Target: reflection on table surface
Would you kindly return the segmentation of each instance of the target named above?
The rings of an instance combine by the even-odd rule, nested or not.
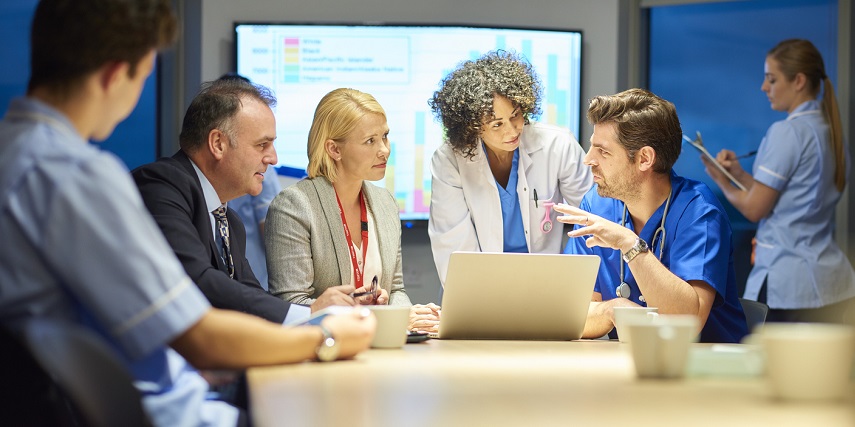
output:
[[[568,342],[520,341],[462,341],[430,340],[392,350],[370,350],[349,361],[304,364],[252,369],[248,372],[253,420],[257,426],[348,425],[392,426],[499,425],[541,426],[546,425],[647,425],[724,426],[728,425],[819,426],[855,426],[855,390],[851,390],[844,400],[832,402],[782,402],[770,398],[761,377],[689,377],[678,380],[640,380],[636,378],[628,344],[602,340],[585,340]],[[705,344],[694,344],[702,348],[710,348]]]

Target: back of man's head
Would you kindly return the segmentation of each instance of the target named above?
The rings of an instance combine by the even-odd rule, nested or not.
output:
[[[126,62],[131,65],[128,72],[132,78],[137,71],[137,65],[151,50],[165,47],[175,39],[177,32],[177,20],[171,9],[170,0],[41,0],[36,9],[31,30],[31,75],[28,87],[28,93],[37,88],[48,88],[57,96],[68,96],[73,92],[77,83],[104,65],[113,62]]]
[[[619,142],[628,151],[630,158],[634,158],[636,152],[646,145],[652,147],[656,153],[655,172],[668,173],[680,155],[682,144],[682,131],[675,107],[672,103],[644,89],[630,89],[611,96],[598,96],[592,99],[587,114],[588,121],[594,125],[602,123],[614,123]]]
[[[241,108],[242,99],[254,99],[272,108],[276,105],[276,99],[270,90],[263,86],[254,84],[244,78],[222,78],[211,82],[204,83],[199,93],[193,100],[188,108],[183,121],[182,128],[179,138],[180,147],[186,154],[192,154],[205,144],[212,130],[217,129],[228,136],[231,144],[234,144],[234,124],[232,120]]]

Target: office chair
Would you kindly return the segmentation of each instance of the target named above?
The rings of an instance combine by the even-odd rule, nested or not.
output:
[[[110,347],[95,334],[79,326],[60,321],[44,319],[31,319],[22,328],[23,342],[39,365],[68,397],[86,424],[97,427],[118,426],[152,426],[142,406],[141,393],[133,386],[133,379]]]
[[[764,303],[743,298],[739,298],[740,303],[742,305],[748,327],[749,333],[752,332],[755,327],[764,323],[769,309],[768,305]]]

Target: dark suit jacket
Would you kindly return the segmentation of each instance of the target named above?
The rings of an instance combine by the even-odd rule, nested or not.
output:
[[[187,272],[214,307],[245,312],[279,323],[283,322],[290,307],[289,303],[267,293],[260,285],[250,267],[245,255],[246,239],[245,229],[237,214],[230,209],[226,210],[230,231],[232,255],[235,266],[235,280],[229,277],[227,267],[220,256],[213,236],[212,225],[200,182],[190,161],[182,150],[170,158],[163,158],[134,170],[132,174],[146,205]]]

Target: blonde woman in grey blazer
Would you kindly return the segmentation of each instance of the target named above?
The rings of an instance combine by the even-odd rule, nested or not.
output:
[[[343,285],[359,286],[360,278],[364,289],[371,288],[372,279],[376,278],[380,289],[375,298],[355,300],[341,288],[341,295],[332,295],[341,304],[373,303],[411,306],[410,330],[435,331],[439,321],[439,307],[433,304],[412,306],[403,284],[401,249],[401,228],[397,203],[389,191],[367,182],[383,179],[390,150],[385,112],[372,96],[352,89],[336,89],[325,96],[318,105],[309,135],[307,178],[279,193],[269,207],[265,230],[270,293],[293,303],[311,304],[328,289]]]

